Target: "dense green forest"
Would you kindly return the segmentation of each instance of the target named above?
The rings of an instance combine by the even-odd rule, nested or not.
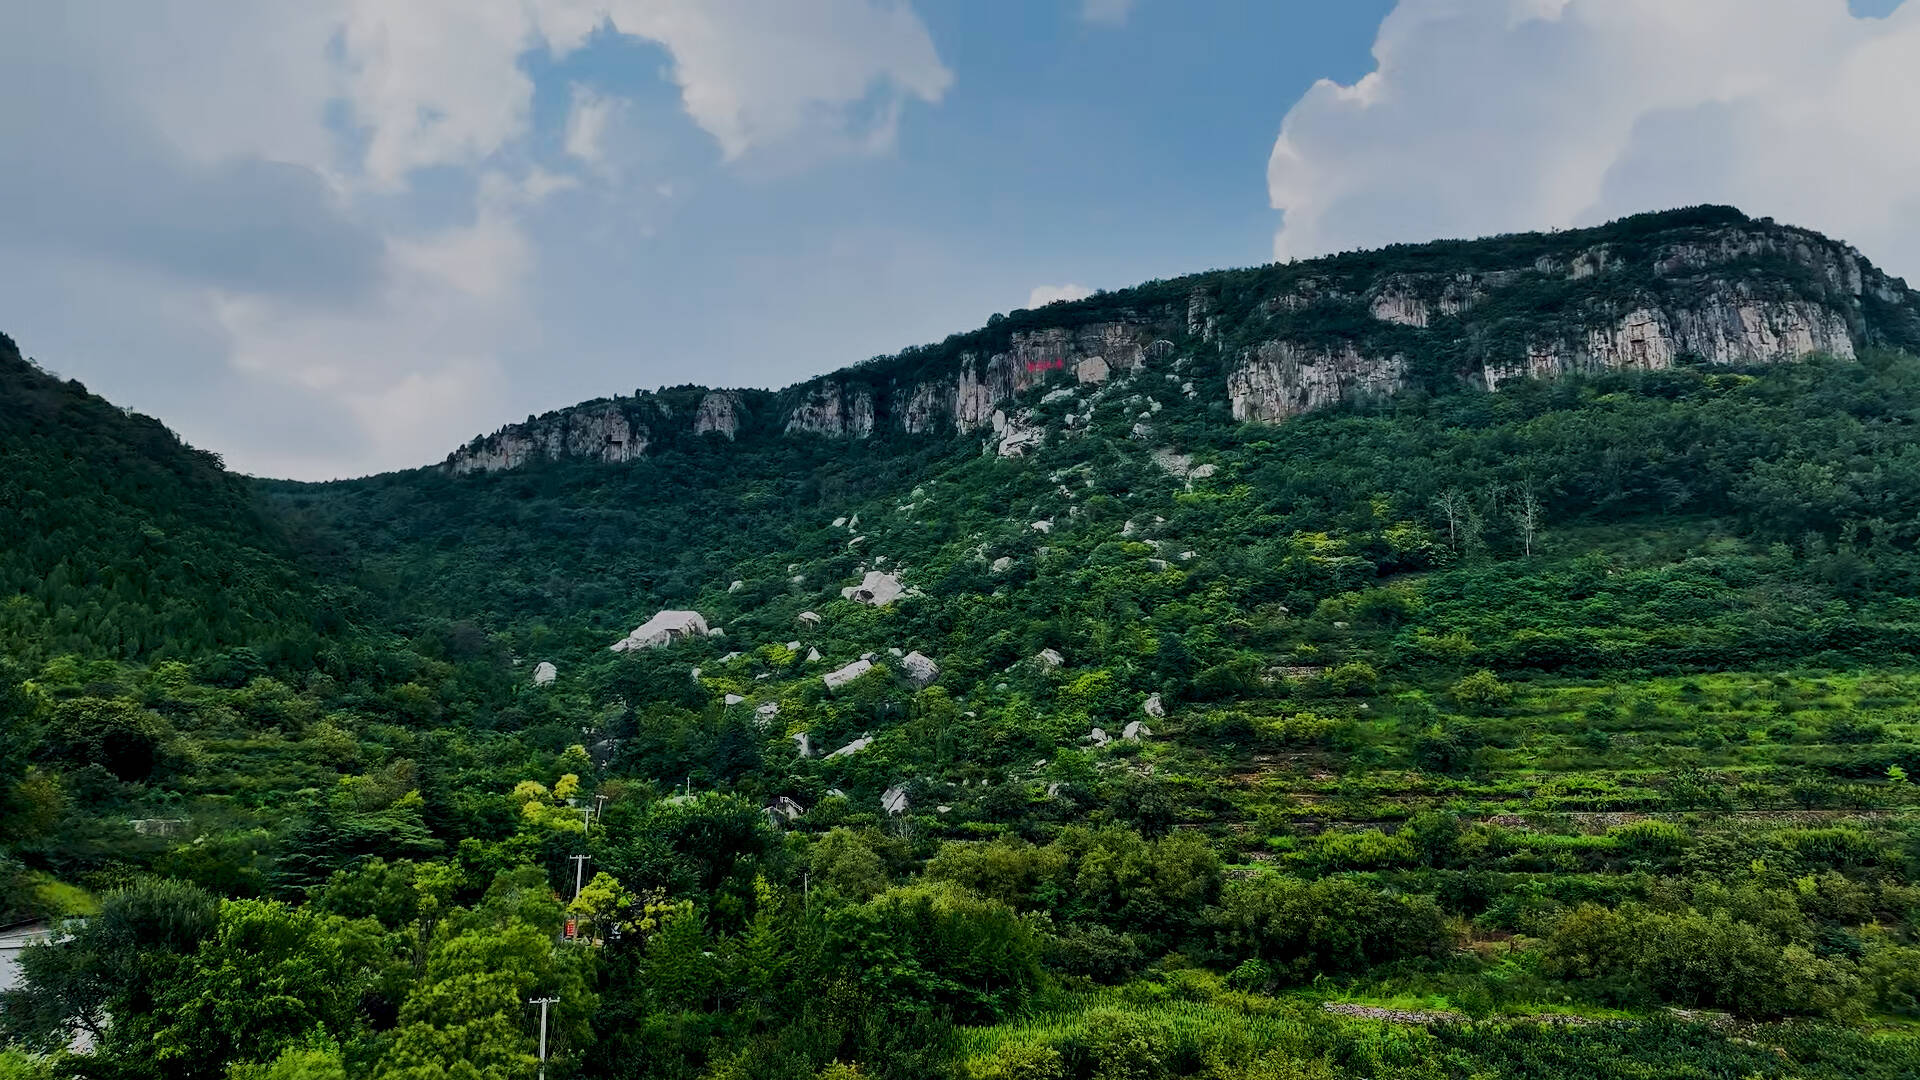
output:
[[[1267,426],[1229,422],[1215,363],[1027,394],[1048,434],[1023,458],[983,454],[977,437],[688,437],[622,466],[565,460],[461,477],[430,469],[322,485],[244,480],[167,433],[33,367],[0,340],[0,922],[59,919],[61,942],[24,951],[19,986],[0,995],[0,1078],[531,1077],[546,997],[552,1077],[1055,1080],[1920,1077],[1920,357],[1887,348],[1739,370],[1691,364],[1350,405]],[[714,632],[647,649],[610,649],[659,610],[694,610]],[[878,606],[842,594],[874,575],[897,574],[904,594]]]

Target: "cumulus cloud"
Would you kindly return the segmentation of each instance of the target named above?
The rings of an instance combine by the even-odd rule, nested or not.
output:
[[[341,37],[349,98],[368,135],[364,164],[369,177],[390,185],[418,167],[478,161],[526,131],[534,87],[517,60],[534,47],[563,58],[599,32],[649,41],[666,48],[687,114],[716,140],[727,159],[792,140],[827,141],[840,150],[882,150],[890,147],[906,101],[938,102],[952,82],[924,24],[909,7],[886,0],[420,0],[401,5],[381,0],[350,0]]]
[[[1093,295],[1093,290],[1083,285],[1072,283],[1055,285],[1036,285],[1030,292],[1026,306],[1030,309],[1036,309],[1054,303],[1082,299]]]
[[[1124,25],[1130,16],[1136,0],[1082,0],[1080,12],[1082,20],[1091,23],[1115,26]]]
[[[48,356],[56,366],[103,374],[102,388],[135,388],[136,399],[177,403],[160,367],[192,368],[214,391],[177,421],[243,469],[315,478],[425,463],[499,418],[506,366],[538,353],[538,318],[528,286],[538,266],[540,204],[590,171],[602,179],[621,99],[576,86],[559,139],[537,138],[530,52],[558,63],[599,36],[646,41],[665,49],[686,116],[731,160],[799,144],[811,154],[885,151],[908,102],[938,102],[951,82],[923,23],[902,0],[323,0],[289,5],[236,0],[70,1],[0,6],[0,62],[21,92],[0,99],[0,134],[10,153],[0,177],[0,282],[21,285],[55,267],[62,280],[109,283],[117,310],[163,312],[168,324],[141,355]],[[9,328],[23,338],[82,346],[119,340],[84,328],[114,311],[89,311],[84,288],[79,299],[24,311]],[[251,399],[262,413],[226,423],[217,411]],[[222,371],[197,371],[211,349]]]
[[[738,158],[756,145],[802,138],[831,140],[843,149],[878,151],[892,147],[899,117],[906,101],[939,102],[952,82],[922,21],[904,4],[868,0],[606,0],[606,24],[621,33],[659,42],[674,56],[673,74],[688,114],[717,140],[727,158]]]
[[[1844,0],[1403,0],[1381,25],[1373,50],[1376,69],[1351,85],[1320,81],[1287,113],[1269,161],[1271,204],[1285,213],[1273,250],[1281,260],[1405,240],[1587,224],[1642,210],[1712,201],[1816,228],[1855,243],[1892,272],[1920,276],[1920,195],[1911,182],[1920,168],[1920,4],[1907,3],[1883,19],[1855,18]]]

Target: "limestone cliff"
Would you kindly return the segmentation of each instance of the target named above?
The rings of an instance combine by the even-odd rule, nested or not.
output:
[[[1213,272],[997,317],[981,329],[823,376],[777,392],[689,387],[583,404],[504,428],[451,454],[444,467],[455,472],[512,468],[532,460],[574,458],[618,463],[687,438],[973,436],[1008,454],[1037,445],[1045,433],[1032,408],[1066,392],[1144,376],[1179,386],[1185,398],[1214,403],[1238,421],[1275,421],[1334,405],[1378,399],[1415,387],[1431,393],[1494,389],[1515,379],[1694,364],[1733,366],[1767,364],[1819,352],[1848,357],[1873,344],[1920,349],[1920,295],[1876,269],[1847,244],[1722,206],[1636,216],[1593,229],[1411,245],[1238,271]]]

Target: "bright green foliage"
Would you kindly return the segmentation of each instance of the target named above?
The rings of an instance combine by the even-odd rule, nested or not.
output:
[[[836,909],[825,922],[823,946],[832,969],[845,972],[876,997],[902,1007],[926,1006],[961,1023],[974,1023],[1001,1018],[1016,1010],[1038,983],[1038,943],[1029,926],[1005,905],[939,886],[918,886],[890,891],[862,905]]]
[[[314,1030],[347,1031],[362,992],[384,962],[387,943],[377,926],[357,925],[272,901],[242,900],[223,903],[216,928],[157,1001],[153,1058],[168,1068],[195,1071],[214,1061],[272,1061]]]
[[[258,1064],[237,1063],[229,1067],[227,1080],[347,1080],[348,1076],[340,1049],[332,1044],[302,1047],[291,1047],[269,1062]]]

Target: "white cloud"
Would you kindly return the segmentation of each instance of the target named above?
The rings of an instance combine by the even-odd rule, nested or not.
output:
[[[390,239],[385,255],[382,292],[371,301],[348,308],[323,308],[259,295],[218,293],[212,309],[229,342],[229,362],[238,371],[262,383],[302,392],[326,401],[358,423],[358,453],[319,460],[289,452],[280,463],[305,475],[348,475],[376,467],[429,463],[473,435],[474,418],[502,409],[502,353],[532,344],[534,321],[523,300],[522,279],[533,268],[529,240],[512,213],[513,200],[524,196],[520,187],[499,177],[483,179],[480,211],[472,223],[419,236]],[[270,454],[246,464],[259,469],[275,461]]]
[[[756,145],[802,137],[829,138],[845,149],[876,150],[891,148],[900,111],[908,99],[937,103],[952,82],[922,21],[905,5],[873,0],[607,0],[609,23],[621,32],[660,42],[675,58],[673,73],[688,113],[718,141],[727,158],[737,158]]]
[[[1035,309],[1058,302],[1082,299],[1093,295],[1095,291],[1083,285],[1071,283],[1056,285],[1038,285],[1031,289],[1026,306],[1030,309]]]
[[[599,30],[656,42],[674,58],[671,72],[689,116],[716,139],[728,160],[758,147],[800,140],[843,152],[890,149],[905,101],[938,102],[952,81],[925,26],[909,7],[888,0],[409,0],[349,0],[341,42],[349,99],[369,138],[363,166],[371,180],[391,186],[415,168],[477,162],[526,132],[533,88],[518,59],[533,47],[563,58]],[[582,127],[582,148],[594,147],[591,127]],[[604,114],[589,113],[582,124],[604,121]]]
[[[1711,200],[1825,231],[1855,243],[1892,272],[1920,276],[1920,197],[1911,180],[1920,170],[1920,4],[1907,3],[1885,19],[1855,19],[1843,0],[1402,0],[1378,30],[1375,70],[1349,87],[1322,80],[1290,109],[1267,169],[1272,204],[1286,213],[1274,249],[1282,259],[1398,241],[1584,224],[1642,210]]]
[[[1080,14],[1083,21],[1114,26],[1125,25],[1137,0],[1082,0]]]
[[[687,117],[716,141],[726,160],[798,145],[811,155],[888,150],[907,102],[938,102],[951,81],[924,25],[903,0],[317,0],[288,5],[238,0],[69,0],[56,4],[0,5],[0,65],[29,90],[0,101],[0,130],[17,165],[0,172],[0,282],[30,280],[35,266],[114,283],[120,309],[177,311],[179,354],[125,363],[186,368],[219,349],[221,401],[258,400],[261,412],[220,427],[212,404],[185,419],[200,439],[248,471],[312,477],[424,463],[499,419],[509,364],[538,354],[533,281],[547,196],[579,185],[583,165],[605,178],[624,100],[578,86],[558,140],[536,138],[530,51],[561,61],[598,33],[645,40],[665,48]],[[94,342],[74,304],[15,324],[53,342]],[[138,389],[139,377],[95,357],[108,385]],[[176,402],[164,374],[147,373],[144,400]],[[87,370],[87,356],[49,356],[55,363]],[[631,177],[651,191],[658,176]]]

